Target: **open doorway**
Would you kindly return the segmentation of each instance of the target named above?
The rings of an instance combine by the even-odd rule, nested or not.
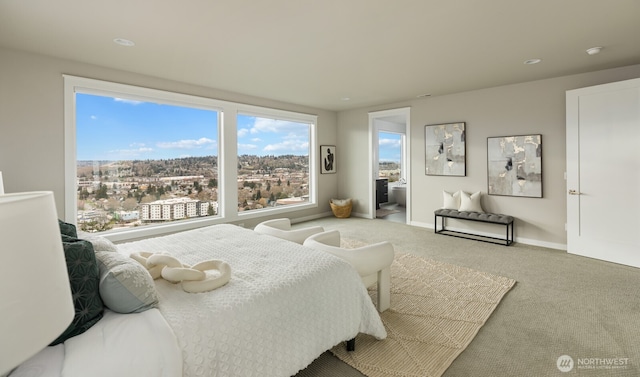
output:
[[[406,172],[404,168],[404,151],[406,143],[406,136],[404,132],[379,130],[378,135],[378,172],[376,189],[377,193],[376,218],[397,222],[406,223]],[[386,185],[386,189],[382,195],[380,191]]]
[[[369,114],[370,121],[371,175],[370,187],[372,199],[370,205],[372,217],[397,222],[410,223],[410,192],[409,141],[409,108],[403,108],[372,113]]]

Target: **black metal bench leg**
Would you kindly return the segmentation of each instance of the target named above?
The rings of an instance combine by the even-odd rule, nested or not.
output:
[[[509,239],[509,224],[507,224],[506,227],[506,238],[505,245],[508,246],[510,244]]]
[[[514,239],[514,224],[512,221],[511,226],[511,242],[512,244],[515,240]]]
[[[438,233],[445,230],[445,218],[444,216],[440,216],[441,220],[441,224],[440,231],[438,229],[438,222],[437,220],[439,216],[435,214],[434,219],[434,233]]]
[[[355,350],[355,338],[352,338],[346,342],[346,347],[348,352],[356,351]]]

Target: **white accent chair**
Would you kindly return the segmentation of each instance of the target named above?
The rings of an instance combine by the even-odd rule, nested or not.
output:
[[[268,235],[294,242],[302,245],[306,238],[314,234],[324,232],[324,228],[320,226],[309,227],[298,229],[291,229],[291,223],[289,218],[281,218],[264,221],[257,225],[254,229],[255,232]]]
[[[307,238],[303,245],[314,249],[328,252],[349,262],[358,272],[365,286],[369,287],[377,283],[377,299],[376,306],[379,312],[387,310],[390,306],[390,268],[394,258],[394,249],[392,244],[386,241],[351,249],[340,248],[340,234],[338,230],[333,230],[313,235]]]

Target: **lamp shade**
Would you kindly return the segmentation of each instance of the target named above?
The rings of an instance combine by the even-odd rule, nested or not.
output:
[[[74,309],[71,292],[54,199],[52,192],[31,192],[0,195],[0,375],[3,375],[48,345],[66,329],[74,317]]]

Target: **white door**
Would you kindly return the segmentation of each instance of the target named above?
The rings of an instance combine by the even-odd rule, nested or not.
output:
[[[632,266],[640,268],[640,79],[626,81],[567,91],[567,210],[568,252],[580,255]]]

